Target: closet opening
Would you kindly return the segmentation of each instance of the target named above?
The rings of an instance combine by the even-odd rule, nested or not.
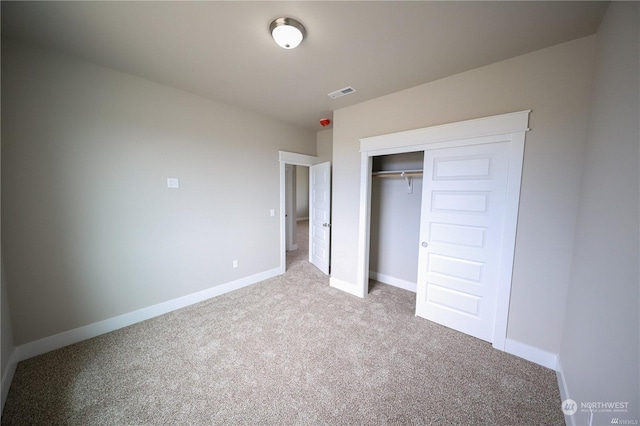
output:
[[[418,237],[406,246],[417,248],[417,268],[406,268],[404,272],[416,273],[415,279],[406,274],[406,282],[416,282],[416,315],[492,343],[495,349],[505,350],[519,201],[525,140],[530,110],[516,112],[361,139],[360,220],[358,244],[357,276],[355,285],[337,280],[333,286],[360,297],[367,297],[371,272],[375,272],[378,279],[386,275],[385,260],[395,252],[388,250],[386,223],[397,224],[387,220],[388,209],[407,200],[387,202],[384,188],[376,196],[379,207],[373,207],[374,187],[379,176],[395,173],[407,181],[406,191],[415,193],[418,180],[413,178],[413,188],[409,185],[410,172],[402,173],[397,167],[386,171],[378,162],[386,160],[377,158],[398,154],[421,152],[424,157],[420,209],[391,213],[401,218],[400,223],[411,223],[407,211],[419,212],[420,220],[419,232],[412,233]],[[396,263],[415,255],[415,249],[396,259]],[[412,232],[399,228],[391,236],[405,235]],[[397,278],[396,285],[401,284],[404,278],[390,275],[388,281]],[[403,273],[398,267],[391,274]],[[403,239],[401,246],[394,250],[403,252]]]
[[[383,155],[372,157],[371,201],[369,267],[369,279],[411,291],[416,293],[417,281],[422,196],[424,150],[397,154]]]

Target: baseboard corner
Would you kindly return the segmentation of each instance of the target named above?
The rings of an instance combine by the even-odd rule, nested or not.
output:
[[[570,395],[565,376],[560,357],[558,354],[556,365],[556,374],[560,396],[560,400],[563,401],[570,399]],[[566,425],[571,426],[576,426],[576,421],[575,416],[565,414],[565,421]]]
[[[558,355],[548,352],[536,347],[511,339],[507,338],[505,342],[505,352],[514,355],[555,371],[556,371],[558,362]]]
[[[563,401],[570,398],[568,388],[565,377],[561,362],[559,356],[558,358],[556,368],[556,373],[561,400]]]
[[[416,293],[417,291],[417,283],[397,278],[384,274],[379,273],[375,271],[369,271],[369,278],[380,282],[389,285]]]
[[[13,379],[19,360],[18,359],[18,352],[17,348],[14,348],[10,356],[1,379],[0,388],[0,413],[2,413]]]

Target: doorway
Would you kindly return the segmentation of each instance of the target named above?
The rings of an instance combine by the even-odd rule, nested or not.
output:
[[[285,211],[286,255],[286,269],[290,269],[292,265],[301,261],[308,261],[309,243],[309,176],[310,168],[305,166],[286,164],[285,169]]]
[[[330,223],[331,177],[330,162],[323,162],[317,157],[283,151],[279,151],[280,169],[280,270],[283,275],[287,269],[287,223],[286,219],[287,203],[287,166],[301,166],[308,168],[309,178],[309,217],[308,260],[326,274],[329,274],[330,256]],[[293,236],[291,230],[288,235]]]

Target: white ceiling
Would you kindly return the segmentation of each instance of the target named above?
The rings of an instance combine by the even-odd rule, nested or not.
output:
[[[605,2],[558,1],[536,2],[512,1],[497,2],[341,1],[240,2],[230,1],[208,2],[56,2],[2,2],[2,35],[24,40],[206,97],[312,129],[320,129],[319,119],[332,116],[333,110],[556,44],[595,33],[607,6]],[[307,37],[296,50],[286,50],[277,46],[268,33],[269,22],[283,15],[301,20],[307,30]],[[352,85],[358,92],[335,100],[329,99],[327,93]]]

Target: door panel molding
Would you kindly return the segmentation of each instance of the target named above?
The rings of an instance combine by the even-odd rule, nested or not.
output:
[[[493,342],[500,265],[504,259],[502,255],[504,218],[509,154],[509,142],[493,143],[425,151],[424,172],[420,241],[428,242],[427,247],[421,247],[419,253],[416,310],[417,315],[489,342]],[[447,224],[450,231],[458,227],[473,227],[484,230],[481,242],[474,247],[451,244],[447,240],[460,239],[460,232],[447,233]],[[453,167],[463,179],[435,180],[439,159],[451,161],[456,158],[461,159],[461,167]],[[472,173],[463,168],[470,154],[490,160],[492,173]],[[446,223],[438,240],[431,237],[432,224]],[[453,199],[443,208],[438,205],[437,194],[452,194]],[[469,191],[469,187],[477,187],[475,191]]]
[[[310,213],[309,226],[309,238],[310,244],[309,257],[309,261],[326,275],[329,275],[330,270],[330,244],[331,230],[330,226],[331,218],[331,162],[324,162],[310,167],[309,174]]]

